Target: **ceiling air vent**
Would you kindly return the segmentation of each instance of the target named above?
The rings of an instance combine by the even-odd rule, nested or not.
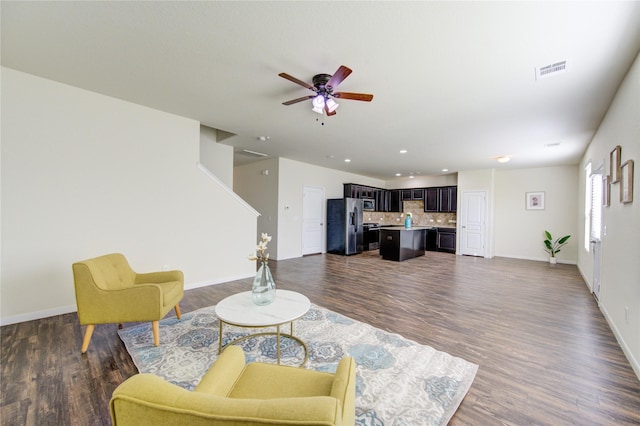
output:
[[[567,72],[567,60],[562,61],[536,68],[535,70],[536,80],[538,80],[558,75]]]

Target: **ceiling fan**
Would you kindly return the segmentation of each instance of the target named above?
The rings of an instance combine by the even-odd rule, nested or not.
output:
[[[315,92],[315,94],[302,97],[284,102],[283,105],[290,105],[307,100],[312,100],[313,107],[313,111],[321,114],[324,112],[328,116],[335,115],[339,105],[333,99],[342,99],[355,100],[369,102],[373,99],[373,94],[342,92],[334,92],[333,90],[347,77],[351,74],[352,70],[342,64],[333,75],[325,74],[318,74],[313,77],[313,86],[288,74],[280,72],[279,76]]]

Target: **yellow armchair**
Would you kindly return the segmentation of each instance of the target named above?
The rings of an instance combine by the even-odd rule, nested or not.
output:
[[[193,391],[189,391],[151,374],[139,374],[131,377],[116,388],[110,402],[112,421],[114,426],[152,425],[156,426],[186,424],[191,426],[210,425],[242,425],[246,426],[267,425],[355,425],[355,364],[352,357],[344,357],[339,363],[335,374],[273,364],[257,363],[246,364],[243,350],[237,346],[229,346],[220,356]]]
[[[132,270],[123,254],[114,253],[75,263],[72,265],[76,299],[80,324],[87,326],[81,349],[82,353],[86,352],[96,324],[151,321],[155,346],[159,345],[159,322],[173,307],[179,319],[181,316],[179,304],[184,294],[184,277],[181,271],[170,271],[139,274]]]

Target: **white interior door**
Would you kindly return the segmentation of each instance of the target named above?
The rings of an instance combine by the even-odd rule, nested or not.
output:
[[[303,221],[302,244],[302,255],[322,253],[322,246],[324,231],[324,213],[325,193],[323,188],[304,186],[303,191]]]
[[[459,217],[461,217],[460,232],[460,243],[461,247],[459,253],[463,255],[481,256],[485,256],[485,237],[486,195],[486,191],[471,191],[469,192],[463,192],[461,210]]]

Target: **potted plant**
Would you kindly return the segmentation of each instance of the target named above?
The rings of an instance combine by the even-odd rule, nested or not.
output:
[[[549,261],[553,264],[557,263],[556,259],[555,254],[561,251],[560,248],[566,245],[571,235],[566,235],[558,239],[554,240],[550,232],[545,230],[545,235],[546,239],[544,241],[545,249],[543,249],[551,255]]]

